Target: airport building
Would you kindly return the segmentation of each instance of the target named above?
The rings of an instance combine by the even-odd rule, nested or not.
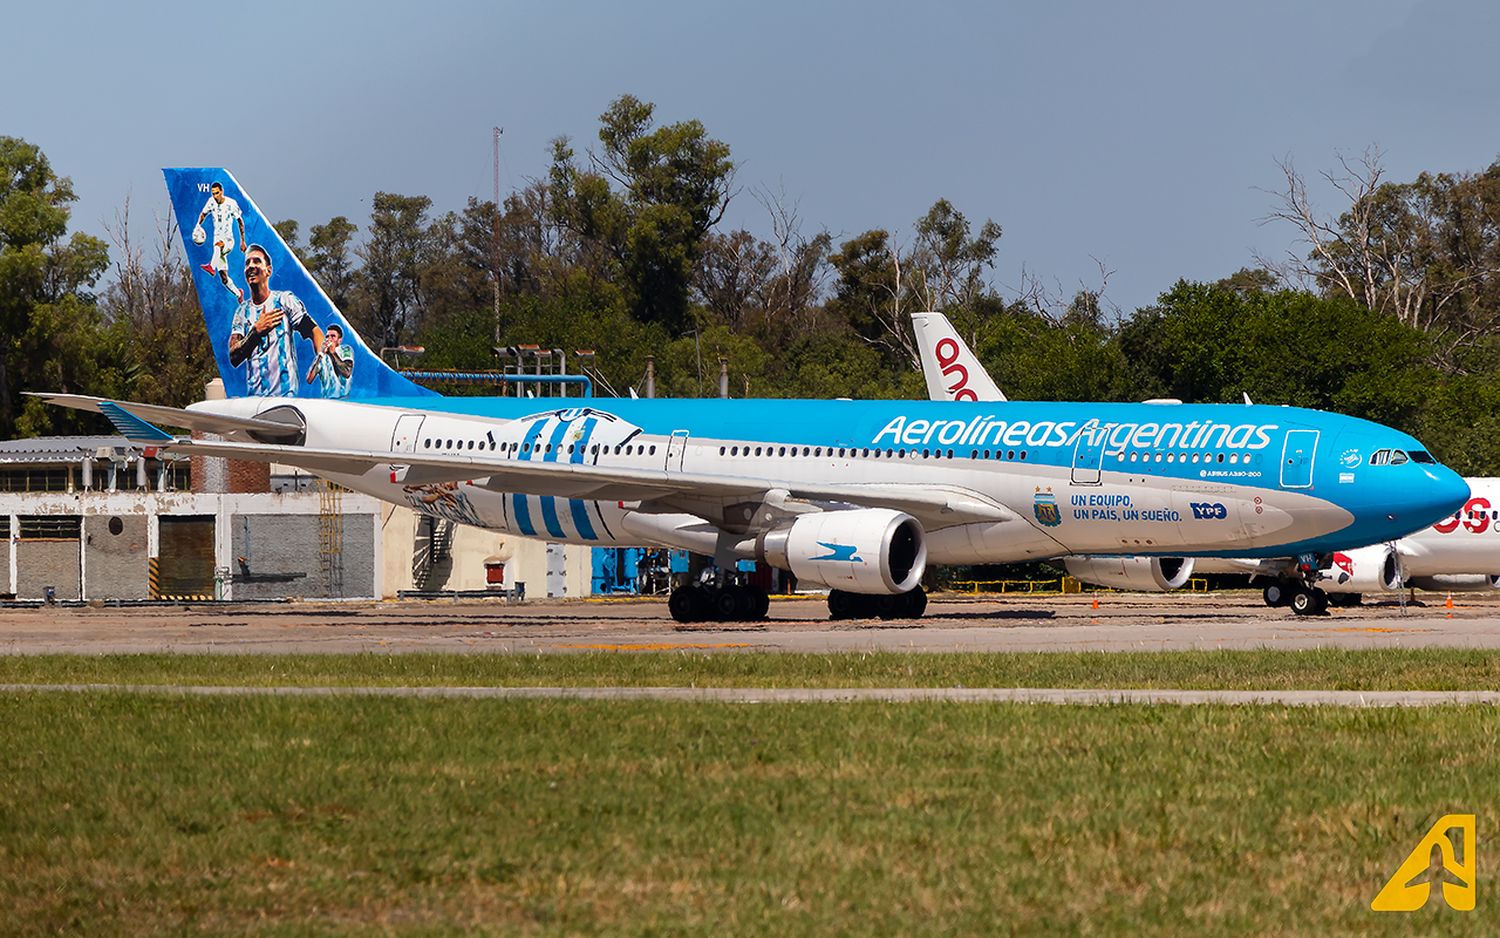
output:
[[[221,459],[172,459],[115,436],[32,438],[0,443],[0,529],[4,530],[0,593],[15,599],[97,600],[192,599],[370,599],[414,593],[515,594],[519,586],[529,596],[582,596],[591,593],[594,570],[590,548],[549,544],[456,525],[332,486],[296,470]]]

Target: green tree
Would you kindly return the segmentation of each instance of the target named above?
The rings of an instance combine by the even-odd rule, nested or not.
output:
[[[1294,290],[1244,294],[1209,285],[1180,282],[1152,307],[1141,311],[1119,331],[1119,345],[1129,364],[1132,389],[1143,396],[1175,397],[1192,402],[1230,402],[1247,393],[1257,402],[1330,409],[1398,426],[1413,425],[1425,392],[1439,377],[1428,363],[1430,340],[1419,331],[1387,317],[1373,316],[1359,303],[1347,297],[1322,297]]]
[[[300,231],[300,223],[294,219],[285,219],[272,224],[274,228],[294,254],[301,254],[301,248],[298,242]]]
[[[364,263],[360,271],[357,309],[361,326],[369,338],[383,347],[399,345],[407,341],[420,324],[424,308],[423,272],[431,259],[433,236],[426,216],[431,204],[431,198],[378,192],[374,195],[368,240],[355,251]]]
[[[847,240],[828,259],[837,277],[827,310],[845,322],[862,340],[883,350],[891,367],[917,368],[918,358],[909,315],[916,311],[938,310],[959,315],[996,296],[984,278],[995,260],[1001,227],[989,219],[974,234],[966,217],[945,199],[939,199],[915,225],[916,239],[912,246],[903,250],[885,229],[872,229]]]
[[[56,175],[41,149],[18,138],[0,135],[0,434],[35,433],[81,426],[80,419],[28,399],[23,405],[16,394],[21,390],[63,390],[111,393],[121,388],[130,368],[119,331],[107,328],[90,291],[108,266],[108,248],[100,238],[76,232],[65,238],[74,196],[70,180]]]
[[[350,294],[354,284],[356,269],[352,254],[351,241],[358,228],[346,217],[339,214],[323,225],[315,225],[311,227],[307,254],[304,260],[305,265],[335,305],[348,314]]]
[[[690,289],[703,238],[722,217],[729,200],[733,168],[728,145],[709,137],[701,122],[691,120],[658,127],[653,124],[654,105],[625,94],[600,117],[600,152],[590,154],[590,166],[580,168],[566,139],[554,141],[549,198],[553,220],[583,241],[584,260],[598,272],[615,272],[629,288],[632,311],[641,322],[660,324],[675,335],[690,327]]]
[[[183,254],[178,230],[169,210],[166,221],[143,240],[132,226],[129,198],[109,231],[115,249],[114,279],[101,294],[100,309],[112,328],[122,330],[129,353],[128,397],[133,400],[180,407],[201,399],[206,381],[216,374],[213,348],[204,323],[191,272]]]

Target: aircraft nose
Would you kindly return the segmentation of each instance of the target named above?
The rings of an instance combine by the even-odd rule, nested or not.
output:
[[[1433,523],[1462,509],[1470,497],[1470,488],[1466,480],[1456,472],[1443,465],[1422,466],[1426,479],[1406,489],[1398,500],[1399,506],[1393,505],[1394,510],[1401,513],[1396,520],[1410,523],[1414,529]]]

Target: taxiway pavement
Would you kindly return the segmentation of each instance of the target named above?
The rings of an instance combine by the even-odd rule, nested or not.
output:
[[[589,651],[830,652],[841,651],[1105,651],[1186,649],[1436,647],[1500,648],[1500,597],[1464,595],[1448,610],[1442,596],[1423,595],[1423,604],[1403,604],[1390,600],[1304,618],[1262,605],[1258,592],[1184,595],[1102,594],[1096,610],[1091,595],[991,597],[936,595],[922,620],[830,622],[821,597],[775,600],[768,619],[758,623],[678,625],[668,617],[664,602],[645,600],[542,601],[511,605],[499,600],[53,607],[0,609],[0,654],[191,652],[246,653],[379,653],[420,652],[563,653]]]

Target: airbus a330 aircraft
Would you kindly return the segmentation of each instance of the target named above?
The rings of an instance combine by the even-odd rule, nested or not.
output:
[[[751,557],[793,572],[801,583],[827,585],[832,615],[919,615],[927,603],[920,583],[927,564],[1006,562],[1071,554],[1314,558],[1344,547],[1393,539],[1461,508],[1469,487],[1406,434],[1363,420],[1310,410],[1226,405],[759,400],[569,400],[567,406],[517,398],[445,397],[410,383],[366,347],[232,176],[223,169],[169,169],[164,172],[229,400],[197,403],[184,410],[62,394],[42,395],[54,403],[102,412],[127,436],[175,452],[298,465],[347,487],[429,514],[512,534],[599,546],[661,545],[714,556],[724,571]],[[679,588],[668,603],[676,619],[760,617],[767,598],[723,575],[717,588]],[[195,440],[166,433],[155,424],[221,434],[224,441]],[[1368,466],[1368,455],[1396,450],[1410,455],[1403,465]],[[212,234],[197,224],[212,215]]]
[[[1500,479],[1467,479],[1472,495],[1461,511],[1392,542],[1350,546],[1322,557],[1316,574],[1301,569],[1298,558],[1229,558],[1067,557],[1063,563],[1076,578],[1101,585],[1162,590],[1183,586],[1194,573],[1240,573],[1272,581],[1263,589],[1266,602],[1274,606],[1290,605],[1300,614],[1318,613],[1328,604],[1353,605],[1365,594],[1396,593],[1408,587],[1447,591],[1488,591],[1500,588]],[[912,316],[924,375],[931,400],[1003,401],[1007,399],[952,324],[941,313],[919,313]],[[1368,455],[1370,469],[1407,462],[1411,455],[1392,447]]]

